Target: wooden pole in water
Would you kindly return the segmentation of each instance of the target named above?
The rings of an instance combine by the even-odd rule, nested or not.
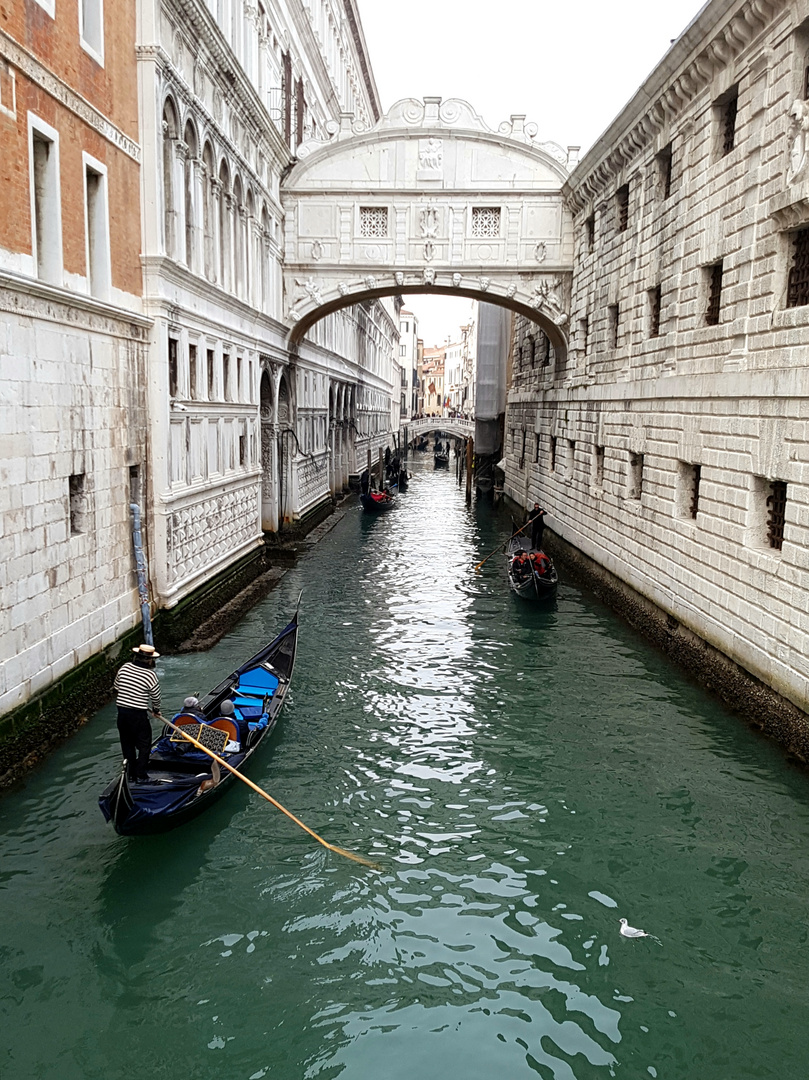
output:
[[[367,450],[367,464],[368,480],[369,492],[372,485],[372,454],[370,445],[370,441]]]
[[[473,449],[474,441],[472,436],[468,437],[466,449],[466,501],[467,505],[471,504],[472,482],[473,460]]]
[[[380,445],[378,459],[378,489],[381,491],[383,487],[384,479],[384,450]]]

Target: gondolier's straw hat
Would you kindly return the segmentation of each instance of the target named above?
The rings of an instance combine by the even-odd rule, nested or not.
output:
[[[160,654],[155,650],[154,646],[147,644],[141,644],[141,645],[133,649],[133,653],[137,654],[146,658],[150,658],[154,659],[159,658]]]

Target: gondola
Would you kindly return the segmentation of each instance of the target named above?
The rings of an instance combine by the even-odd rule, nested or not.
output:
[[[449,468],[449,453],[437,452],[434,455],[434,468]]]
[[[196,711],[177,714],[172,721],[240,771],[275,727],[292,678],[297,645],[298,611],[276,638],[207,694]],[[152,834],[167,831],[198,815],[220,797],[236,778],[167,726],[152,746],[148,766],[148,780],[144,782],[129,781],[126,768],[108,785],[99,798],[99,806],[105,818],[120,835]],[[236,714],[230,718],[220,716],[222,701],[233,700]]]
[[[369,492],[360,495],[360,501],[364,511],[368,513],[377,514],[385,512],[391,509],[395,503],[395,498],[388,493],[384,492]]]
[[[540,574],[532,568],[531,574],[523,580],[516,580],[512,573],[512,560],[519,550],[529,553],[532,549],[528,541],[521,536],[511,537],[507,550],[509,587],[514,593],[522,598],[531,600],[552,598],[556,593],[558,582],[558,574],[549,556],[545,553],[549,561],[549,566],[545,574]]]

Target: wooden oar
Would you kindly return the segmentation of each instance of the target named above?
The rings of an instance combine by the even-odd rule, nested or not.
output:
[[[329,843],[322,838],[259,786],[254,783],[227,762],[182,729],[163,717],[165,724],[197,748],[201,750],[222,767],[229,771],[257,793],[281,811],[328,850],[374,869],[382,869],[379,865],[365,858]]]
[[[508,543],[523,531],[530,523],[530,521],[526,521],[526,523],[519,529],[506,541],[499,545],[484,559],[475,565],[475,572],[477,573],[485,562],[500,550],[505,548],[505,545]]]

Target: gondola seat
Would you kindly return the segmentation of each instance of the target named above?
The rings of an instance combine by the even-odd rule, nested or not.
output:
[[[226,732],[230,741],[234,743],[241,744],[242,738],[241,724],[234,722],[231,718],[225,717],[219,717],[212,721],[210,727]]]

